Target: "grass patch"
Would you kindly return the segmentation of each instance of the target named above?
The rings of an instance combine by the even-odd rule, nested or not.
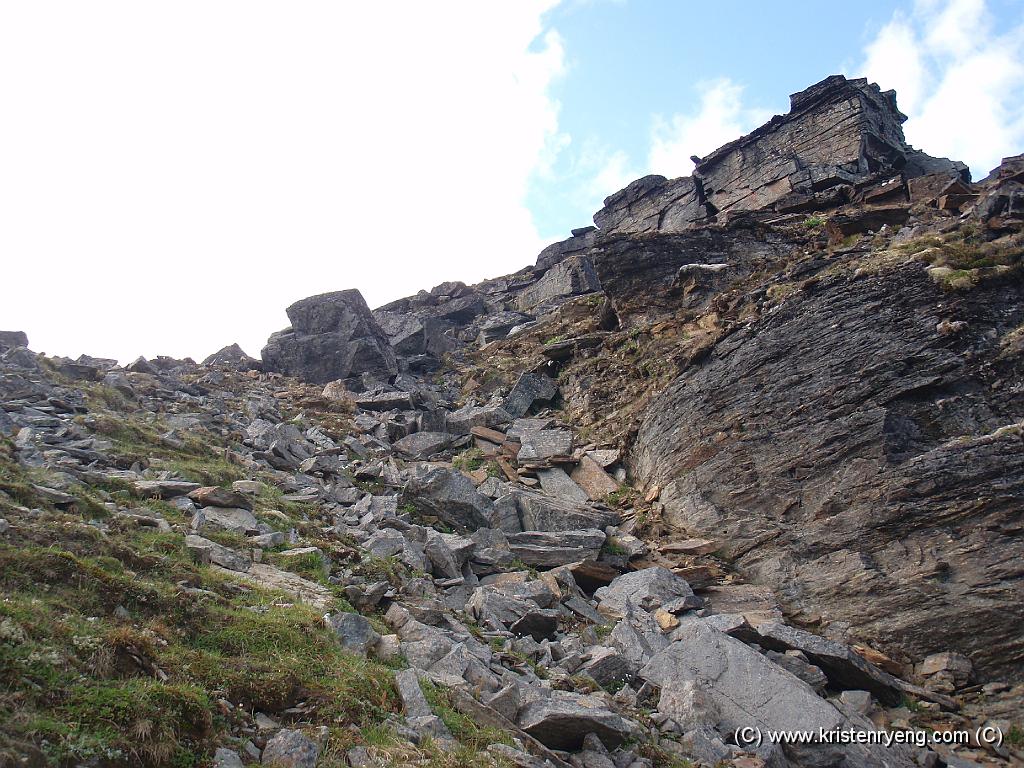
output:
[[[452,459],[452,463],[453,467],[464,472],[472,472],[481,468],[485,462],[483,451],[475,446],[464,451]]]

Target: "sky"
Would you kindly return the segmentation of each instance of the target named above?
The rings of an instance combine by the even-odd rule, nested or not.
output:
[[[588,223],[604,198],[644,174],[686,175],[693,155],[704,155],[788,108],[788,95],[837,72],[896,89],[908,142],[930,154],[964,160],[981,179],[1005,156],[1024,152],[1024,0],[783,1],[769,5],[741,0],[536,0],[363,3],[311,0],[283,3],[266,0],[0,0],[0,330],[26,330],[33,350],[75,357],[82,353],[130,361],[139,355],[201,358],[234,341],[256,357],[269,334],[287,325],[286,306],[307,295],[358,287],[372,308],[448,280],[474,282],[531,265],[543,246]]]

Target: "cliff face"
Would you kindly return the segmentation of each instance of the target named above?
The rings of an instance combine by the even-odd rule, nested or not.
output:
[[[1021,497],[1019,362],[1013,341],[1023,320],[1019,278],[1020,162],[1012,161],[982,186],[972,185],[964,164],[929,156],[905,144],[894,94],[862,81],[833,76],[791,97],[791,111],[698,160],[692,178],[643,177],[606,199],[594,222],[541,252],[535,267],[473,287],[451,282],[375,311],[405,371],[472,370],[475,363],[511,371],[533,366],[561,376],[564,406],[576,421],[629,450],[635,485],[660,488],[663,519],[675,531],[718,540],[744,575],[777,591],[791,610],[843,637],[860,637],[913,657],[948,647],[970,654],[982,669],[1020,668],[1024,655],[1018,630],[1021,623],[1020,536],[1014,510]],[[609,349],[617,329],[647,343],[647,351],[617,365]],[[593,312],[572,309],[589,294]],[[328,378],[318,359],[314,381]]]

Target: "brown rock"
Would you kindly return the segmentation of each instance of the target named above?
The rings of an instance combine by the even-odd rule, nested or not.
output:
[[[604,470],[600,464],[588,455],[584,455],[577,466],[573,470],[570,476],[587,494],[589,498],[596,501],[602,500],[609,494],[619,489],[619,483]]]
[[[209,506],[231,508],[239,508],[251,511],[253,507],[251,500],[242,493],[215,486],[206,486],[192,491],[188,494],[189,498],[201,506]]]

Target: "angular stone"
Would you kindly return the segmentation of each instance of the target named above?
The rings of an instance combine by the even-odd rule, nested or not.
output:
[[[292,327],[271,336],[262,352],[264,367],[268,370],[291,374],[310,382],[322,384],[338,379],[346,379],[365,373],[387,377],[397,374],[397,362],[389,340],[374,318],[360,293],[354,289],[306,298],[290,306],[287,311]]]
[[[521,728],[549,748],[570,751],[579,749],[585,736],[590,733],[596,734],[608,749],[615,748],[637,730],[636,725],[608,709],[598,700],[562,691],[553,691],[550,696],[527,703],[519,712],[518,723]]]
[[[508,544],[513,556],[527,565],[542,568],[550,568],[597,557],[606,537],[602,531],[597,529],[584,529],[554,532],[538,531],[530,531],[508,535]]]
[[[186,495],[200,487],[198,483],[176,480],[140,480],[133,483],[136,492],[143,497],[157,497],[165,499]]]
[[[599,602],[599,610],[602,614],[620,619],[627,615],[630,605],[648,611],[652,611],[671,601],[692,596],[693,592],[687,582],[667,569],[659,566],[654,566],[642,570],[624,574],[615,579],[611,584],[596,591],[594,596]]]
[[[503,408],[513,419],[520,418],[526,415],[534,403],[541,402],[548,402],[557,395],[558,387],[554,380],[544,374],[522,373],[511,391],[504,401]]]
[[[447,429],[454,434],[469,434],[472,428],[478,426],[495,427],[507,424],[512,421],[512,417],[507,413],[501,405],[491,404],[483,406],[468,405],[448,414],[446,420]]]
[[[246,509],[236,509],[210,506],[197,511],[192,518],[191,527],[194,531],[203,532],[210,530],[223,530],[244,535],[256,532],[259,528],[259,524],[253,513]]]
[[[812,730],[836,728],[844,722],[843,716],[830,704],[817,696],[809,686],[742,643],[699,621],[685,623],[676,633],[677,640],[656,655],[640,671],[640,676],[671,696],[686,683],[694,683],[710,697],[721,714],[717,726],[721,732],[733,732],[737,727],[756,726],[771,729]]]
[[[363,410],[372,411],[411,410],[415,407],[411,393],[398,391],[392,392],[388,391],[362,395],[355,397],[355,405]]]
[[[353,613],[342,612],[325,617],[326,624],[337,636],[343,648],[348,651],[365,657],[380,639],[380,635],[375,631],[369,621],[361,615]]]
[[[583,255],[575,255],[551,267],[539,281],[521,291],[518,297],[519,310],[527,312],[545,303],[574,296],[600,291],[601,283],[591,259]]]
[[[26,333],[21,331],[0,331],[0,353],[5,352],[11,349],[19,347],[28,347],[28,338]]]
[[[515,491],[511,496],[515,503],[523,531],[565,531],[589,529],[603,529],[618,522],[618,514],[609,510],[553,498],[543,494],[527,491]]]
[[[186,547],[197,561],[204,564],[214,564],[232,571],[247,571],[252,565],[252,560],[247,556],[237,551],[196,535],[187,535],[185,541]]]
[[[778,651],[800,650],[809,662],[823,671],[832,686],[838,689],[867,690],[881,702],[895,707],[903,700],[903,692],[897,680],[889,674],[869,663],[847,646],[784,624],[778,621],[763,622],[757,626],[758,644],[765,648]]]
[[[300,731],[288,729],[281,729],[268,740],[261,757],[261,764],[275,768],[316,768],[321,748],[318,744],[307,737]]]
[[[206,507],[212,506],[216,507],[237,508],[252,511],[252,501],[240,492],[217,487],[200,487],[188,493],[188,497],[201,506]]]
[[[447,448],[457,439],[456,435],[444,432],[416,432],[394,442],[393,447],[395,451],[412,460],[423,460],[428,459]]]
[[[203,366],[215,366],[240,371],[253,370],[259,368],[259,361],[247,355],[238,344],[234,343],[219,350],[203,360]]]
[[[558,498],[570,501],[586,503],[591,497],[560,468],[554,468],[538,470],[538,476],[541,488],[544,492]]]
[[[632,671],[627,660],[620,652],[613,648],[597,646],[590,649],[589,654],[590,658],[584,662],[579,671],[588,675],[603,687],[618,682],[622,682],[631,677]]]
[[[554,459],[567,460],[572,456],[574,439],[572,434],[569,430],[553,429],[528,432],[521,437],[522,445],[517,458],[520,464],[532,465],[542,465]]]
[[[431,515],[451,526],[462,529],[474,530],[490,526],[490,516],[493,505],[492,501],[478,492],[471,481],[460,472],[439,468],[435,468],[411,479],[402,493],[401,505],[411,504],[420,514]]]
[[[603,501],[609,494],[619,490],[619,483],[605,471],[601,464],[589,455],[585,453],[571,473],[571,478],[586,494],[592,501]]]

